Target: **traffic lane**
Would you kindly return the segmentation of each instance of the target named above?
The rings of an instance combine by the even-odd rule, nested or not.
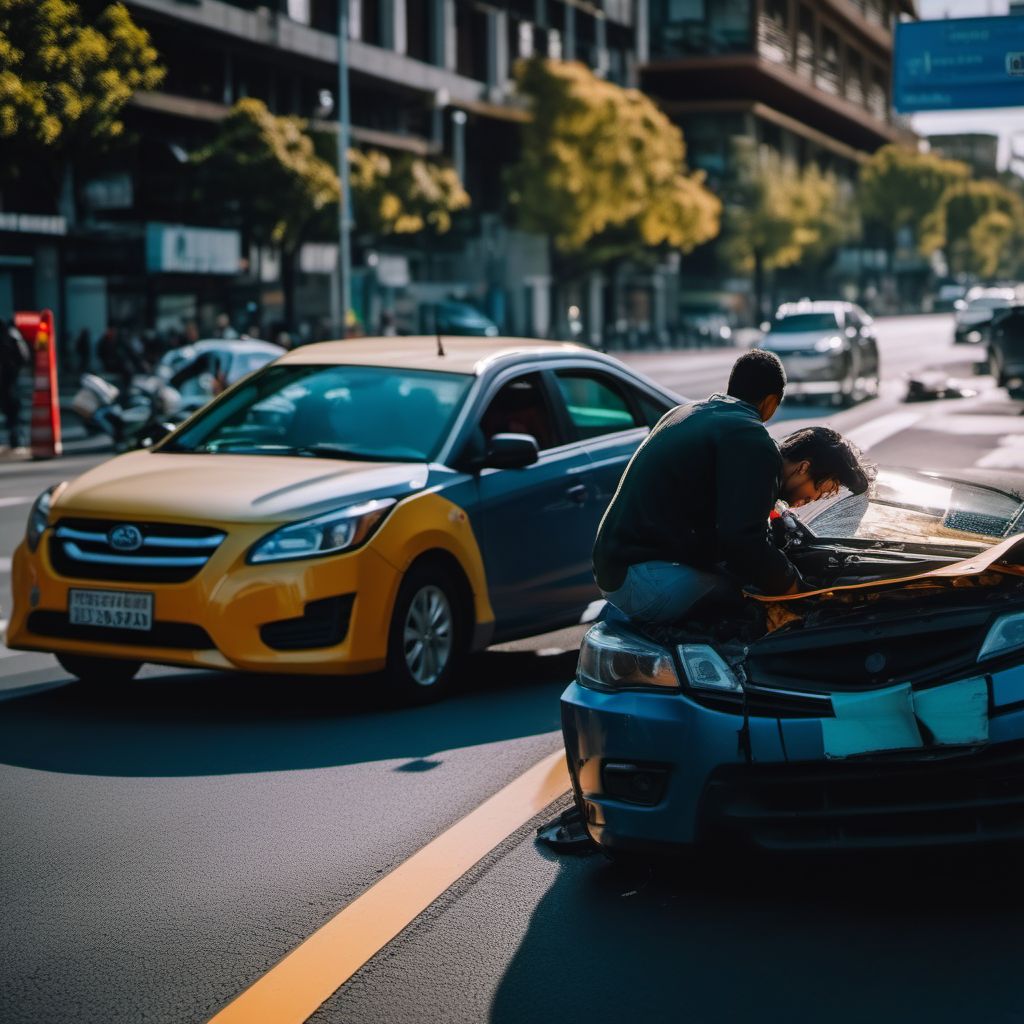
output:
[[[205,1020],[378,879],[559,746],[557,697],[575,668],[576,651],[535,655],[521,649],[488,652],[472,659],[462,680],[463,692],[441,705],[394,712],[363,688],[160,670],[118,697],[99,698],[77,684],[27,692],[3,700],[0,718],[0,812],[5,823],[0,898],[7,912],[0,923],[0,959],[4,963],[0,1018],[7,1022]]]
[[[316,1024],[462,1024],[530,1024],[537,1020],[612,1022],[635,1020],[714,1022],[738,1020],[859,1022],[866,1020],[1019,1020],[1024,1007],[1016,970],[1022,950],[1019,922],[1024,899],[1018,857],[986,852],[956,856],[926,853],[787,860],[718,853],[697,863],[683,861],[654,872],[616,868],[600,857],[558,856],[535,845],[528,827],[475,869],[309,1018]]]

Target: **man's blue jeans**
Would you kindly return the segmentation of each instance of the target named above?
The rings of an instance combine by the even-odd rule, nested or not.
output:
[[[651,561],[630,566],[622,587],[612,592],[603,592],[606,600],[630,618],[642,624],[656,625],[670,623],[683,619],[698,602],[708,599],[735,600],[739,593],[739,586],[735,579],[724,572],[701,570],[683,564],[661,561]]]

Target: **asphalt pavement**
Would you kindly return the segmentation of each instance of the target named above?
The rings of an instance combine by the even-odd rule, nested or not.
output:
[[[119,696],[99,698],[68,680],[50,656],[0,651],[0,907],[0,1022],[205,1022],[374,886],[560,746],[557,697],[573,672],[582,627],[485,652],[471,660],[453,699],[434,707],[391,712],[379,703],[371,681],[313,681],[145,668],[136,686]],[[885,857],[808,863],[722,860],[631,872],[607,865],[601,857],[557,857],[532,843],[533,826],[559,804],[509,834],[335,991],[311,1017],[318,1022],[620,1021],[627,1018],[721,1022],[752,1017],[773,1021],[1023,1019],[1024,1005],[1016,983],[1021,886],[1012,858]],[[1024,405],[1010,401],[971,365],[977,351],[953,346],[949,316],[881,321],[882,396],[848,410],[791,404],[773,430],[781,434],[803,422],[831,422],[886,463],[992,475],[1011,482],[1024,470]],[[41,489],[100,460],[94,454],[37,463],[0,464],[0,586],[8,590],[10,554],[22,533],[29,505]],[[722,390],[736,350],[627,354],[628,362],[686,395]],[[977,391],[969,397],[906,404],[904,373],[941,366]]]

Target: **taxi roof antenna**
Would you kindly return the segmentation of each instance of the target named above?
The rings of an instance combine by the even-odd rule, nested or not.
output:
[[[437,331],[436,337],[437,345],[437,357],[446,357],[446,353],[444,349],[441,336],[441,332]]]

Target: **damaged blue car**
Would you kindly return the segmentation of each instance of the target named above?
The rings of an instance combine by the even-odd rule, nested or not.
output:
[[[734,614],[691,619],[670,627],[643,628],[612,616],[590,628],[582,644],[576,677],[562,696],[562,726],[576,802],[591,840],[611,856],[673,851],[705,842],[731,840],[775,851],[954,845],[1024,839],[1024,504],[1019,496],[994,487],[910,471],[881,470],[868,493],[811,504],[775,522],[776,539],[815,589],[791,598],[751,598]]]

